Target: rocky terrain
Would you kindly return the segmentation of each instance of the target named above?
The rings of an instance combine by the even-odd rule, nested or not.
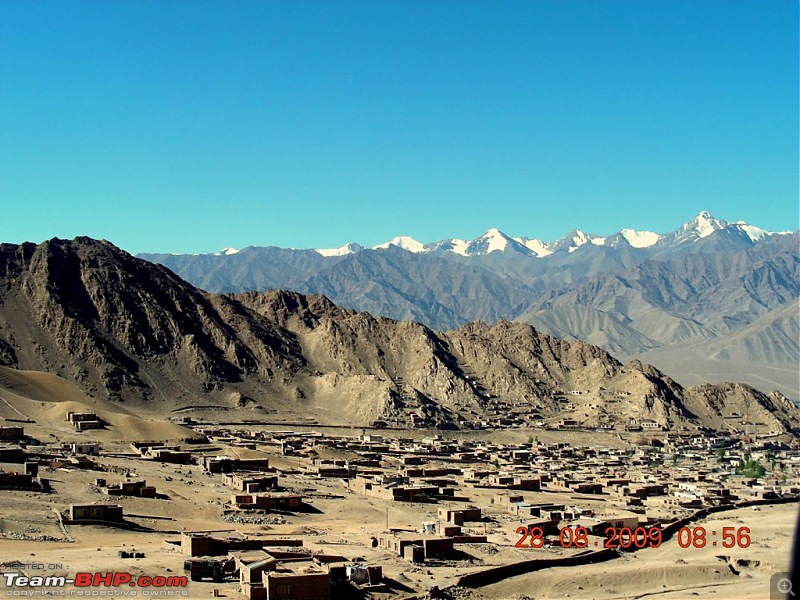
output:
[[[718,338],[746,327],[773,311],[780,311],[800,296],[798,234],[767,232],[741,222],[728,223],[703,212],[669,235],[627,230],[602,238],[577,230],[554,242],[509,237],[496,229],[473,241],[447,240],[425,245],[403,236],[370,249],[352,243],[335,250],[300,250],[269,247],[254,247],[200,255],[144,254],[139,256],[164,265],[202,289],[217,293],[284,289],[324,294],[339,305],[405,320],[413,319],[439,330],[457,327],[471,321],[523,320],[553,333],[583,339],[603,325],[606,337],[602,346],[626,356],[692,338]],[[760,359],[770,359],[770,355],[755,354]],[[577,306],[584,310],[565,310]]]
[[[202,255],[143,254],[139,256],[166,266],[201,289],[217,293],[285,289],[325,295],[340,306],[403,320],[415,320],[437,330],[453,329],[473,321],[516,320],[532,324],[541,331],[566,339],[589,341],[626,360],[638,358],[652,362],[682,382],[723,381],[733,372],[767,393],[776,386],[795,400],[800,396],[795,370],[800,359],[798,318],[800,289],[799,233],[770,233],[742,222],[730,223],[702,213],[667,235],[627,230],[603,238],[577,230],[554,242],[510,237],[494,229],[474,241],[448,240],[425,245],[403,236],[370,249],[352,243],[335,250],[299,250],[270,247],[254,247]],[[692,362],[674,359],[692,352]],[[770,371],[765,381],[764,366]]]
[[[3,366],[53,373],[77,384],[86,394],[154,413],[204,407],[251,410],[256,417],[280,410],[329,423],[366,424],[381,418],[391,423],[468,428],[484,418],[514,413],[551,422],[567,415],[587,424],[652,420],[666,426],[731,427],[723,418],[733,414],[744,415],[776,432],[797,425],[797,409],[780,394],[769,396],[745,385],[708,385],[686,389],[656,369],[635,360],[624,365],[596,345],[555,339],[528,324],[500,321],[490,326],[476,321],[442,334],[416,322],[403,322],[338,307],[323,296],[281,291],[215,295],[197,289],[164,267],[133,257],[105,241],[79,237],[71,241],[54,239],[42,244],[0,245],[0,362]]]

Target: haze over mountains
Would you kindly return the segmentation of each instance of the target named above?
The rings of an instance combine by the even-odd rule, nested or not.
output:
[[[368,249],[353,242],[337,249],[296,250],[271,247],[252,247],[202,255],[140,254],[142,258],[164,265],[195,285],[210,292],[235,292],[286,289],[326,296],[338,305],[398,319],[416,321],[444,331],[478,320],[492,324],[501,319],[522,321],[561,338],[587,340],[622,358],[643,357],[687,383],[740,379],[765,390],[777,388],[796,399],[800,396],[797,373],[799,351],[798,300],[800,293],[800,261],[797,232],[769,232],[741,221],[730,223],[703,212],[676,230],[664,234],[628,229],[604,237],[577,230],[554,242],[507,235],[494,228],[475,240],[450,239],[425,244],[403,236]]]
[[[54,239],[42,244],[0,245],[0,366],[54,373],[72,382],[93,397],[124,403],[127,409],[157,413],[206,407],[252,410],[256,416],[274,411],[317,418],[324,422],[366,424],[379,417],[391,423],[466,428],[490,415],[520,414],[550,421],[570,415],[592,427],[602,421],[623,424],[633,418],[675,427],[701,425],[726,430],[737,429],[726,416],[747,414],[769,432],[796,427],[797,409],[781,393],[764,394],[743,384],[705,385],[687,389],[652,367],[634,361],[624,365],[595,345],[555,339],[523,323],[471,324],[440,334],[419,323],[397,321],[338,307],[323,297],[280,291],[217,295],[198,290],[164,267],[131,256],[107,242],[78,237],[71,241]],[[564,392],[578,389],[590,395],[592,407],[563,399]]]

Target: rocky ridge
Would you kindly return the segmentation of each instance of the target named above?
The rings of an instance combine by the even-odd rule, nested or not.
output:
[[[51,372],[76,383],[89,394],[160,413],[194,407],[213,406],[258,412],[287,411],[331,423],[367,424],[379,418],[395,425],[471,427],[483,420],[513,418],[524,424],[538,420],[549,423],[566,416],[588,425],[650,421],[669,426],[730,428],[726,415],[746,413],[772,432],[796,426],[797,410],[782,395],[771,397],[741,384],[726,384],[685,389],[653,367],[634,361],[624,365],[595,345],[556,339],[526,324],[501,321],[491,326],[477,321],[447,332],[436,332],[419,323],[399,321],[339,307],[323,296],[281,291],[212,295],[194,287],[163,267],[133,257],[107,242],[80,237],[70,241],[54,239],[41,244],[0,245],[0,365]]]

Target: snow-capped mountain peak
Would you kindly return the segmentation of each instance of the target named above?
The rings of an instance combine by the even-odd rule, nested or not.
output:
[[[475,256],[487,255],[493,252],[500,252],[502,253],[510,251],[521,253],[525,255],[532,255],[534,253],[518,240],[512,238],[496,228],[491,228],[484,234],[471,242],[469,242],[464,250],[466,255]]]
[[[571,253],[588,244],[600,246],[605,245],[606,241],[605,237],[598,236],[575,229],[564,237],[552,243],[547,245],[549,250],[554,251],[565,250]]]
[[[729,224],[725,221],[717,219],[707,211],[702,211],[695,217],[681,227],[679,231],[685,234],[684,239],[692,237],[703,238],[707,237],[717,231],[726,228]]]
[[[774,232],[765,230],[742,221],[738,221],[730,224],[730,227],[734,227],[748,236],[751,241],[756,242],[768,236],[781,235],[791,235],[791,231]]]
[[[620,233],[630,246],[637,248],[648,248],[653,246],[661,240],[663,236],[657,233],[648,231],[639,231],[631,229],[622,229]]]
[[[511,240],[502,232],[496,228],[490,228],[480,239],[487,241],[488,245],[486,251],[487,254],[495,251],[504,251]]]
[[[396,246],[413,253],[422,253],[427,251],[425,245],[410,237],[406,236],[398,236],[387,242],[374,246],[373,249],[385,249],[391,246]]]
[[[459,239],[453,239],[449,241],[450,246],[449,250],[456,254],[464,256],[468,255],[469,242],[465,240]]]
[[[551,244],[538,239],[532,238],[518,237],[513,240],[523,245],[534,254],[533,255],[537,257],[544,257],[554,253],[551,249]]]
[[[219,256],[222,255],[229,256],[234,254],[238,254],[239,250],[231,247],[228,247],[224,248],[220,251],[215,254]]]
[[[316,252],[325,257],[342,256],[356,253],[364,249],[364,247],[356,243],[348,243],[338,248],[330,249],[315,249]]]
[[[570,242],[567,248],[568,252],[572,252],[576,250],[580,247],[589,242],[588,236],[583,232],[577,229],[571,234]]]
[[[773,233],[751,225],[743,221],[741,221],[730,224],[743,232],[749,237],[751,241],[755,242],[769,235],[773,235]]]

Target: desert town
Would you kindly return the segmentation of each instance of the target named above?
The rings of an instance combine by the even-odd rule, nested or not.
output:
[[[800,212],[798,208],[798,0],[603,1],[124,1],[0,2],[0,600],[57,597],[282,600],[800,600]]]
[[[7,418],[0,426],[0,478],[4,573],[17,563],[20,574],[33,563],[55,576],[90,570],[174,576],[185,586],[168,590],[178,596],[268,599],[503,597],[490,587],[561,567],[608,566],[669,550],[673,562],[686,565],[710,553],[719,565],[700,574],[714,585],[735,585],[744,578],[763,586],[773,570],[786,570],[800,484],[800,444],[792,435],[716,433],[686,428],[677,432],[633,422],[617,430],[599,425],[589,430],[569,419],[527,428],[489,420],[477,431],[398,430],[378,422],[367,428],[215,420],[183,416],[170,418],[184,439],[119,441],[105,435],[108,424],[97,413],[67,411],[65,421],[44,429],[32,419]],[[662,585],[672,591],[702,586],[683,574]],[[602,585],[591,590],[591,597],[625,597],[622,588]],[[757,524],[768,517],[773,527],[769,545]]]

